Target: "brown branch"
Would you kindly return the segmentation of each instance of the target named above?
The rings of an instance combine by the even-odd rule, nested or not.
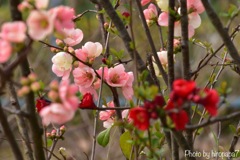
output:
[[[240,120],[237,126],[237,132],[234,136],[231,142],[230,149],[229,147],[229,152],[233,153],[234,151],[235,153],[235,148],[239,139],[240,134],[238,133],[240,128]],[[228,157],[228,160],[230,160],[234,157]]]
[[[229,120],[240,116],[240,111],[233,113],[228,115],[216,117],[215,118],[211,118],[207,120],[206,121],[196,125],[186,125],[186,129],[190,130],[194,130],[200,128],[213,124],[217,122],[218,122],[222,121],[221,122]]]
[[[37,117],[35,109],[34,94],[35,93],[31,92],[26,96],[26,101],[27,107],[26,105],[27,110],[29,113],[29,118],[28,118],[31,130],[32,137],[34,142],[33,147],[34,145],[35,158],[38,160],[45,160],[45,157],[43,149],[42,135],[42,131],[40,128]],[[26,57],[25,56],[29,51],[30,47],[31,49],[32,40],[30,40],[30,44],[24,48],[26,49],[18,53],[19,57],[18,59],[23,56],[23,58],[21,61],[20,65],[22,73],[23,76],[27,76],[30,74],[30,70],[28,61]],[[10,0],[10,4],[12,20],[14,21],[18,20],[22,20],[22,16],[20,12],[18,10],[18,6],[20,3],[20,1],[18,0]],[[9,70],[12,71],[12,70],[13,69]]]
[[[15,159],[19,160],[23,160],[23,157],[21,152],[16,141],[15,140],[13,133],[10,128],[10,126],[7,120],[7,117],[6,117],[2,108],[1,101],[0,102],[0,122],[4,132],[7,138],[12,150],[15,157]]]
[[[231,40],[231,39],[226,28],[225,30],[219,18],[216,13],[210,5],[208,0],[201,0],[203,5],[204,5],[206,11],[208,15],[208,16],[215,28],[218,32],[227,48],[229,52],[229,53],[237,65],[240,67],[240,57],[236,48]]]
[[[95,13],[99,13],[95,10],[87,10],[82,13],[77,15],[73,20],[73,22],[75,22],[79,21],[82,17],[83,16],[87,13],[91,12]]]
[[[162,75],[163,79],[166,84],[168,84],[168,78],[167,74],[164,69],[158,56],[157,53],[150,31],[146,21],[145,17],[143,13],[143,10],[141,5],[140,0],[136,0],[137,5],[141,19],[145,32],[146,35],[152,51],[152,53],[154,57],[156,63],[159,70]]]

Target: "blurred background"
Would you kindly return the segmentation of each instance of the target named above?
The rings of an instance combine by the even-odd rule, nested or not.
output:
[[[66,152],[69,159],[83,160],[87,160],[86,154],[90,156],[92,143],[93,123],[93,111],[79,110],[76,114],[75,118],[70,122],[66,124],[66,132],[64,141],[59,141],[55,150],[57,155],[58,148],[62,147],[66,148]],[[226,82],[230,92],[227,96],[227,101],[219,110],[219,115],[224,115],[235,111],[240,110],[240,75],[232,70],[230,66],[226,66],[216,83],[215,88],[220,89],[222,82]],[[29,57],[30,65],[32,69],[47,86],[52,79],[58,79],[51,70],[52,63],[51,60],[53,53],[51,53],[49,48],[39,43],[35,42]],[[81,47],[86,41],[101,42],[101,35],[98,21],[95,13],[90,12],[84,15],[76,25],[84,32],[84,39],[76,48]],[[211,44],[214,51],[222,44],[221,39],[205,13],[201,14],[202,22],[201,26],[195,30],[196,34],[193,38],[195,42],[199,41]],[[110,144],[104,148],[97,144],[96,160],[125,160],[119,147],[118,141],[120,135],[118,130],[112,130]],[[141,23],[135,3],[133,3],[134,7],[133,12],[133,22],[134,34],[136,42],[136,47],[143,59],[146,59],[146,55],[152,51],[148,43]],[[203,129],[201,136],[196,137],[195,150],[217,150],[217,145],[213,134],[217,132],[218,127],[213,125]],[[211,0],[212,5],[220,17],[225,26],[228,22],[229,18],[224,15],[235,5],[238,9],[240,6],[240,0]],[[95,10],[95,6],[88,0],[50,0],[50,7],[61,5],[67,5],[75,8],[77,15],[88,9]],[[199,87],[204,87],[208,81],[215,65],[223,56],[224,50],[222,49],[209,63],[206,67],[200,71],[198,76],[197,81]],[[219,143],[223,150],[228,150],[233,134],[228,125],[236,126],[240,119],[238,118],[223,123],[221,129],[221,135]],[[190,45],[191,67],[193,71],[197,68],[199,62],[207,53],[206,49],[191,42]],[[0,129],[0,160],[9,160],[13,159],[11,151],[2,131]],[[10,21],[9,5],[7,0],[0,0],[0,25],[5,22]],[[119,37],[115,35],[111,35],[110,40],[110,47],[116,50],[124,49],[124,45]],[[160,46],[158,30],[156,26],[150,27],[156,48],[160,51]],[[8,119],[15,134],[18,140],[21,138],[17,129],[14,115],[9,115]],[[181,73],[181,54],[176,54],[176,67],[177,73]],[[122,0],[119,8],[120,12],[128,11],[128,5],[126,5],[127,0]],[[230,34],[240,22],[239,15],[232,23],[229,32]],[[240,36],[237,34],[234,41],[236,47],[240,52]],[[0,97],[4,107],[9,104],[9,97]],[[110,92],[107,89],[103,92],[104,98],[111,99]],[[162,27],[164,40],[166,43],[167,35],[167,28]],[[126,64],[127,71],[130,71],[134,66],[133,62]],[[14,79],[17,80],[21,75],[18,69],[14,73]],[[99,132],[103,130],[102,124],[99,120],[97,130]],[[215,70],[216,74],[221,66],[220,64]],[[20,103],[24,108],[24,103],[20,98]],[[167,158],[168,152],[165,148],[165,154]],[[51,37],[52,44],[56,41]],[[129,59],[126,52],[125,60]],[[236,149],[240,148],[239,143]],[[47,129],[51,131],[51,126]]]

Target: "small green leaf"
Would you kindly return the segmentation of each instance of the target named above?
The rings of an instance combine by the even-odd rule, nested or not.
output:
[[[109,142],[110,136],[110,132],[112,127],[109,128],[103,131],[98,134],[97,139],[98,144],[104,147],[106,147]]]
[[[236,127],[232,125],[229,125],[229,127],[231,131],[231,132],[235,134],[236,132]]]
[[[127,159],[130,159],[132,147],[132,144],[129,142],[132,142],[132,138],[130,132],[128,131],[126,132],[124,132],[120,137],[120,147],[124,155]],[[133,160],[133,155],[132,158]]]

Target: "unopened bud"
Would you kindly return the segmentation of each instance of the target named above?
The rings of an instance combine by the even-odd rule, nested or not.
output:
[[[107,64],[107,59],[106,58],[102,58],[102,62],[105,64]]]
[[[56,53],[58,53],[60,51],[56,48],[52,47],[50,48],[51,52]]]
[[[58,81],[54,80],[50,83],[50,88],[53,90],[58,90],[58,85],[59,87]]]
[[[109,25],[106,21],[104,24],[104,28],[107,29],[109,28]]]
[[[46,135],[47,138],[51,138],[51,136],[52,138],[51,133],[47,132]]]
[[[52,101],[56,101],[58,98],[58,93],[55,91],[51,90],[48,94],[48,96]]]
[[[66,46],[62,49],[66,52],[68,51],[68,47]]]
[[[123,16],[126,18],[127,18],[131,15],[130,14],[129,12],[123,12],[122,15]]]
[[[31,90],[35,92],[39,91],[41,88],[41,86],[39,82],[33,82],[30,87],[31,87]]]
[[[56,44],[60,47],[64,47],[65,45],[63,41],[59,39],[56,39]]]
[[[34,73],[32,73],[28,75],[28,77],[31,82],[35,82],[37,79],[37,75]]]
[[[70,54],[75,54],[75,52],[74,48],[70,47],[68,47],[68,52],[72,53]]]
[[[18,96],[22,97],[23,96],[29,93],[30,92],[30,88],[27,86],[23,86],[18,92]]]
[[[78,61],[74,61],[73,65],[75,68],[79,67],[79,62]]]
[[[62,132],[62,135],[66,130],[65,126],[64,125],[60,127],[60,131]]]
[[[24,85],[28,85],[30,81],[29,80],[27,77],[22,77],[20,81],[21,84]]]
[[[56,136],[56,130],[54,128],[51,132],[51,136],[54,137]]]

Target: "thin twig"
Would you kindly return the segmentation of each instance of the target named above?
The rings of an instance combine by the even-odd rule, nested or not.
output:
[[[238,55],[238,51],[231,40],[230,36],[229,36],[228,32],[223,26],[219,18],[216,13],[213,9],[211,5],[210,5],[208,0],[201,0],[203,5],[204,6],[209,18],[214,26],[216,30],[217,30],[223,41],[229,52],[229,53],[235,62],[238,66],[239,68],[240,66],[240,56]]]
[[[157,54],[156,48],[155,47],[154,42],[153,40],[148,26],[144,15],[143,12],[142,6],[141,5],[140,0],[136,0],[136,2],[139,12],[141,19],[145,32],[146,35],[152,51],[152,53],[154,57],[156,63],[159,70],[162,75],[163,79],[166,85],[167,83],[168,85],[168,77],[165,71]]]

